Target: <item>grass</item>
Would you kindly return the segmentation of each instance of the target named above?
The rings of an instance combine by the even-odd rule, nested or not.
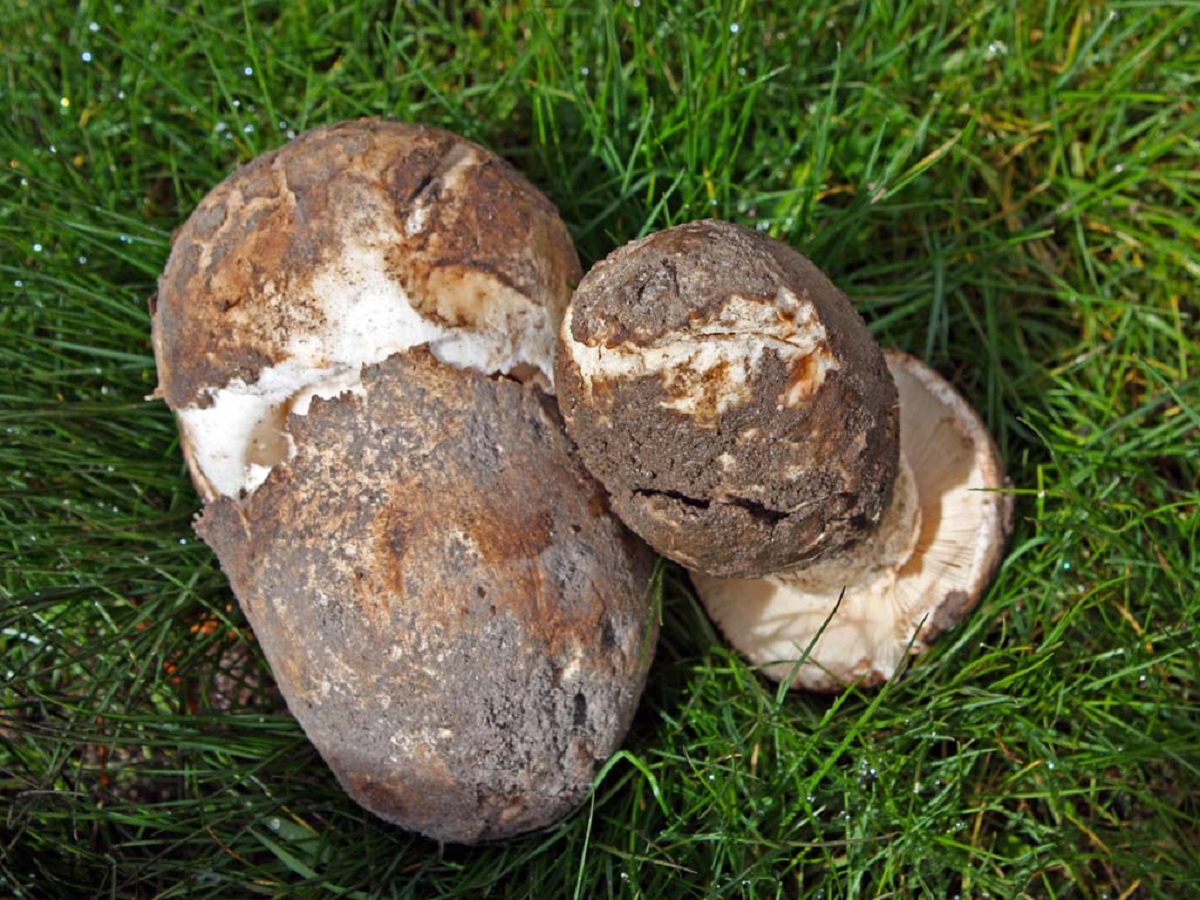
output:
[[[534,3],[204,2],[15,1],[0,8],[0,514],[0,896],[850,897],[1184,897],[1200,891],[1200,326],[1200,7],[1186,3],[797,3]],[[495,149],[526,171],[562,209],[587,265],[636,235],[708,215],[760,227],[810,255],[853,296],[881,342],[913,351],[945,373],[983,412],[1010,466],[1019,520],[1006,563],[978,611],[891,685],[834,699],[779,693],[726,648],[674,569],[664,583],[664,631],[639,718],[587,804],[558,827],[498,846],[441,848],[376,821],[344,797],[279,702],[218,565],[189,529],[199,502],[187,481],[168,410],[142,400],[155,386],[146,308],[176,227],[208,189],[239,163],[318,123],[377,113],[446,126]]]

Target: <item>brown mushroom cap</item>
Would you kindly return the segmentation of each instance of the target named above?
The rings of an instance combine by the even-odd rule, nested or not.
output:
[[[958,392],[931,369],[907,354],[888,350],[886,358],[900,395],[901,460],[912,476],[898,479],[895,500],[878,532],[868,540],[806,570],[762,579],[719,579],[692,572],[691,578],[700,599],[733,646],[775,681],[791,680],[791,687],[837,692],[856,680],[869,687],[891,678],[907,652],[922,653],[933,639],[959,622],[976,604],[997,570],[1012,523],[1012,496],[1006,492],[1002,461],[985,425]]]
[[[154,306],[153,339],[161,395],[179,417],[186,459],[199,492],[207,499],[253,489],[290,450],[283,424],[289,412],[304,412],[311,399],[359,389],[358,370],[412,346],[428,345],[438,358],[464,368],[551,380],[553,351],[559,321],[581,273],[570,236],[552,204],[511,166],[485,148],[438,128],[366,118],[315,129],[237,169],[206,196],[176,234]]]
[[[882,355],[848,300],[813,264],[779,241],[728,222],[702,221],[674,227],[618,249],[584,276],[564,319],[555,364],[556,386],[567,427],[589,469],[609,490],[616,513],[658,551],[688,567],[714,575],[751,577],[786,570],[833,553],[874,530],[889,500],[897,466],[897,398]]]
[[[362,394],[315,401],[307,415],[290,418],[296,455],[275,467],[251,498],[218,498],[206,507],[197,529],[216,552],[261,644],[290,709],[349,794],[380,817],[442,841],[469,843],[513,835],[554,822],[584,799],[599,764],[618,748],[633,715],[652,655],[657,628],[647,593],[654,555],[610,514],[603,492],[574,456],[552,400],[530,385],[463,375],[418,348],[366,369]]]

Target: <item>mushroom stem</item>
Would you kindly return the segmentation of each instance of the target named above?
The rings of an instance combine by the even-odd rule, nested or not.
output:
[[[857,543],[805,568],[773,576],[776,580],[814,594],[821,593],[834,597],[844,588],[871,585],[882,578],[893,584],[899,573],[915,552],[921,532],[922,517],[916,482],[912,469],[902,447],[891,502],[885,511],[877,529]]]
[[[997,568],[1013,514],[1011,496],[997,490],[1005,485],[1002,462],[983,422],[960,395],[934,371],[908,355],[889,350],[885,356],[900,399],[900,462],[891,500],[876,531],[849,548],[805,569],[756,579],[721,579],[693,571],[690,576],[700,599],[731,642],[772,679],[819,691],[837,691],[854,681],[871,687],[893,676],[907,654],[921,653],[937,635],[954,626],[975,605]]]

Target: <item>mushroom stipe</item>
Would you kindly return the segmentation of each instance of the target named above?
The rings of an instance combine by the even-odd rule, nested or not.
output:
[[[771,679],[814,691],[837,692],[854,683],[874,687],[896,674],[906,654],[923,653],[933,639],[962,620],[973,609],[997,570],[1012,521],[1012,495],[1006,492],[1002,461],[982,421],[951,385],[913,356],[890,350],[885,356],[900,393],[901,476],[880,530],[861,543],[805,570],[759,579],[718,579],[693,571],[690,577],[700,600],[731,643]]]

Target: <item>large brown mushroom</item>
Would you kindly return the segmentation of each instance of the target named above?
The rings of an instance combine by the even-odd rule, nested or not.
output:
[[[470,842],[511,836],[554,822],[582,800],[600,763],[617,748],[631,720],[653,652],[656,628],[648,591],[654,556],[609,513],[607,498],[574,455],[550,393],[553,340],[580,266],[554,207],[516,171],[488,151],[444,130],[366,119],[317,129],[237,170],[204,199],[177,235],[159,289],[152,328],[162,395],[178,417],[186,462],[206,505],[197,530],[212,545],[267,656],[288,706],[351,796],[387,820],[443,841]]]

